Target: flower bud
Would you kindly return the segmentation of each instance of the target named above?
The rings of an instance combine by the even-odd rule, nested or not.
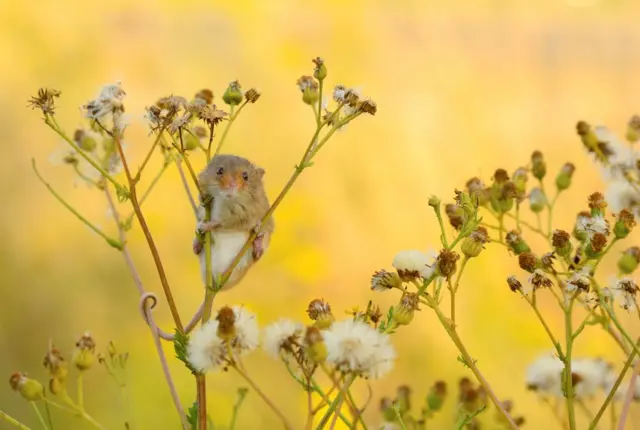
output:
[[[386,291],[393,288],[401,288],[402,285],[402,281],[397,273],[389,272],[385,270],[381,270],[374,273],[371,279],[371,290],[379,292]]]
[[[191,151],[197,149],[199,146],[199,141],[197,137],[193,134],[189,133],[183,133],[183,139],[184,149],[187,151]]]
[[[450,225],[456,229],[457,231],[461,230],[461,229],[464,224],[464,212],[462,208],[455,204],[447,204],[445,207],[445,212],[449,220]]]
[[[307,358],[312,362],[318,364],[323,363],[326,359],[328,354],[326,346],[323,339],[321,331],[317,327],[311,326],[306,329],[304,340],[305,352]]]
[[[50,379],[49,384],[49,390],[52,394],[57,395],[61,393],[65,390],[65,386],[64,381],[61,381],[55,377]]]
[[[627,209],[623,209],[617,216],[616,222],[614,226],[613,232],[616,238],[623,239],[627,237],[635,226],[636,222],[633,214]]]
[[[517,194],[518,201],[522,201],[526,193],[526,187],[528,179],[528,174],[525,168],[520,167],[513,173],[512,180],[515,186]]]
[[[446,398],[447,392],[447,387],[446,382],[442,381],[437,381],[431,388],[427,396],[426,401],[428,409],[435,412],[440,410]]]
[[[440,206],[441,202],[440,198],[434,195],[432,195],[429,199],[427,204],[435,209],[438,209]]]
[[[436,260],[436,270],[437,274],[441,276],[446,278],[450,278],[456,271],[456,266],[459,256],[456,252],[446,249],[442,249]]]
[[[555,251],[559,256],[564,257],[569,256],[572,250],[572,245],[570,239],[570,235],[566,231],[560,230],[554,230],[552,237],[552,245]]]
[[[576,126],[577,133],[580,137],[584,145],[589,152],[596,152],[599,146],[598,138],[590,125],[584,121],[579,121]]]
[[[596,193],[591,194],[588,199],[589,205],[591,212],[592,217],[600,216],[604,216],[607,205],[606,201],[602,193],[598,192],[594,192]]]
[[[95,137],[91,134],[81,129],[77,129],[74,133],[73,141],[84,151],[89,152],[95,151],[97,144]]]
[[[624,252],[618,262],[618,267],[620,271],[624,274],[630,274],[634,272],[640,263],[640,247],[635,246],[631,247]]]
[[[314,326],[321,330],[327,329],[331,326],[335,319],[331,311],[331,307],[328,303],[321,299],[313,299],[308,306],[307,312],[310,319],[315,321]]]
[[[411,407],[411,389],[408,385],[403,385],[398,387],[397,392],[396,404],[400,414],[403,415],[410,411]]]
[[[543,155],[540,151],[534,151],[531,156],[531,160],[532,166],[531,168],[533,176],[538,179],[542,180],[546,174],[546,164],[544,160]]]
[[[380,411],[383,417],[383,420],[387,422],[394,422],[397,418],[396,413],[393,402],[391,399],[385,397],[381,399],[380,404]]]
[[[91,336],[87,331],[80,339],[76,344],[76,348],[74,352],[73,358],[73,362],[77,369],[81,371],[85,371],[92,367],[95,359],[95,342]]]
[[[537,257],[533,253],[529,252],[524,252],[519,255],[519,266],[524,270],[532,274],[539,266],[540,268],[540,263]]]
[[[327,69],[324,63],[324,60],[319,57],[317,57],[311,61],[315,64],[314,71],[314,77],[319,81],[321,81],[325,79],[327,75]]]
[[[490,190],[487,189],[481,179],[474,177],[467,181],[466,185],[467,191],[470,197],[475,200],[478,206],[482,206],[486,204],[490,201]]]
[[[224,102],[228,105],[232,106],[233,105],[238,105],[242,102],[243,98],[243,92],[242,94],[241,86],[237,80],[230,83],[228,87],[225,91],[222,97]]]
[[[486,228],[482,227],[477,227],[468,237],[464,239],[461,245],[461,250],[464,255],[468,258],[477,257],[484,248],[484,244],[489,241],[489,236]]]
[[[313,105],[317,102],[319,97],[318,88],[318,84],[312,77],[308,76],[303,76],[297,80],[297,84],[302,93],[303,102],[309,105]]]
[[[507,278],[507,283],[509,287],[512,292],[522,291],[522,285],[520,281],[514,276],[511,276]]]
[[[520,233],[515,230],[511,230],[513,231],[508,232],[505,238],[508,246],[516,255],[519,255],[526,252],[530,252],[530,248],[523,238]]]
[[[217,333],[218,337],[224,341],[229,341],[233,340],[236,336],[235,322],[236,318],[235,314],[232,308],[224,305],[218,312],[216,319],[219,323]]]
[[[588,233],[584,227],[590,222],[591,216],[590,212],[583,211],[578,213],[574,227],[573,232],[573,236],[581,242],[587,241],[588,237]]]
[[[530,207],[531,211],[535,213],[539,213],[544,210],[548,203],[547,197],[542,189],[537,187],[532,189],[529,196],[530,203]]]
[[[24,373],[14,372],[10,377],[9,384],[13,390],[19,392],[24,399],[32,402],[41,400],[44,396],[44,389],[41,383],[36,380],[29,378]]]
[[[592,236],[589,242],[585,248],[585,255],[590,259],[594,259],[599,257],[607,243],[607,238],[605,234],[599,232],[595,232]]]
[[[575,166],[571,163],[565,163],[561,169],[556,179],[556,186],[559,191],[565,190],[569,188],[571,184],[572,177],[575,170]]]
[[[49,372],[52,377],[64,382],[68,373],[68,365],[57,348],[52,345],[45,357],[43,361],[43,365],[47,368]]]
[[[640,139],[640,116],[635,115],[629,120],[628,124],[626,136],[627,140],[631,143],[637,143]]]
[[[493,177],[494,181],[490,189],[490,196],[492,207],[496,212],[503,213],[508,212],[513,206],[514,198],[517,197],[517,190],[515,184],[511,181],[509,179],[507,172],[503,169],[497,169],[495,172]]]
[[[244,95],[246,100],[250,103],[254,103],[260,98],[261,94],[256,89],[252,88],[247,91],[246,91]]]
[[[204,104],[208,105],[212,104],[214,96],[212,90],[208,89],[202,89],[195,94],[195,99],[197,100],[201,100]]]
[[[392,318],[394,322],[397,326],[404,325],[408,325],[412,320],[415,312],[418,308],[419,299],[417,293],[405,293],[402,297],[398,306],[394,310]]]

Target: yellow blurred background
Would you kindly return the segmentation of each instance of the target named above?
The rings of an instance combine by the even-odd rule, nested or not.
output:
[[[90,330],[102,350],[109,340],[130,353],[129,380],[135,429],[178,428],[178,424],[148,330],[137,311],[137,293],[120,255],[66,212],[36,179],[29,165],[34,156],[46,178],[85,215],[115,235],[102,193],[75,183],[71,170],[48,164],[49,155],[62,144],[44,125],[38,112],[26,109],[26,100],[42,85],[62,90],[57,119],[69,131],[82,123],[79,106],[95,96],[103,84],[121,80],[127,93],[126,106],[135,119],[126,136],[134,160],[140,161],[150,143],[142,118],[144,107],[170,92],[188,97],[203,87],[211,87],[219,99],[228,82],[237,78],[246,89],[255,86],[264,94],[257,104],[246,109],[233,130],[226,150],[248,157],[265,168],[268,193],[273,199],[286,181],[314,129],[310,109],[301,102],[295,79],[312,71],[311,57],[319,55],[327,61],[329,83],[358,87],[379,104],[376,117],[363,117],[338,133],[296,185],[276,214],[277,231],[266,256],[237,288],[218,297],[215,304],[246,304],[264,324],[284,316],[306,321],[305,308],[310,299],[324,297],[337,315],[372,298],[385,309],[399,297],[374,294],[367,289],[371,273],[389,266],[397,250],[438,248],[439,228],[426,201],[431,193],[451,201],[454,189],[476,174],[488,181],[496,166],[512,170],[527,163],[533,149],[545,152],[551,180],[565,160],[577,164],[574,184],[561,201],[556,226],[570,230],[576,212],[586,206],[586,196],[602,187],[598,172],[582,149],[573,127],[579,118],[622,130],[629,116],[638,111],[640,57],[639,4],[630,0],[504,1],[335,1],[127,1],[91,2],[67,0],[29,2],[1,0],[0,7],[0,127],[2,131],[0,285],[0,374],[21,370],[44,381],[47,377],[41,363],[49,339],[68,353],[84,330]],[[551,345],[525,302],[509,291],[504,280],[518,265],[504,250],[491,248],[469,266],[459,300],[459,331],[500,398],[514,399],[516,414],[524,415],[531,430],[549,426],[553,415],[524,385],[524,367]],[[453,395],[459,377],[472,375],[455,359],[459,355],[431,312],[423,310],[409,327],[403,328],[393,338],[400,356],[390,376],[371,383],[375,394],[365,415],[372,429],[381,421],[376,407],[382,395],[394,396],[396,385],[411,384],[416,411],[434,380],[447,380]],[[203,297],[196,258],[190,253],[194,222],[176,171],[172,167],[144,208],[169,276],[183,320],[188,319]],[[302,423],[305,399],[284,368],[259,351],[246,360],[249,371],[296,423]],[[86,408],[109,428],[121,428],[116,387],[100,368],[87,375]],[[244,384],[235,374],[209,376],[209,408],[221,429],[228,424],[237,388]],[[254,393],[249,394],[238,424],[239,429],[280,428],[277,420]],[[146,287],[162,295],[157,275],[139,228],[134,226],[129,243]],[[576,355],[602,355],[620,367],[623,358],[613,343],[594,327],[576,345]],[[0,408],[38,429],[32,410],[5,384],[0,386]],[[192,377],[176,359],[170,362],[184,405],[190,405],[196,393]],[[452,428],[455,399],[452,395],[433,428]],[[550,299],[544,308],[553,330],[562,334],[562,317]],[[168,309],[162,302],[155,316],[167,330],[172,325]],[[58,428],[86,428],[55,411]],[[364,402],[369,395],[365,383],[357,385],[357,398]],[[631,420],[640,419],[638,408],[633,406]],[[624,320],[637,332],[636,318]],[[161,165],[157,157],[148,173]]]

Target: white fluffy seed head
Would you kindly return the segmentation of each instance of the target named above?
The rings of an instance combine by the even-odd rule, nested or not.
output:
[[[187,355],[190,365],[199,372],[204,373],[215,369],[223,363],[225,354],[225,349],[222,341],[217,334],[219,324],[217,320],[211,320],[194,331],[190,337],[187,347]]]
[[[264,329],[262,347],[269,355],[276,359],[280,357],[281,350],[286,353],[291,351],[292,346],[301,344],[301,338],[304,332],[304,324],[288,319],[281,319],[269,325]]]

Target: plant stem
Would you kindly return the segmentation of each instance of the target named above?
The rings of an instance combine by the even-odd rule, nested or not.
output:
[[[111,246],[117,249],[122,249],[122,243],[108,236],[83,216],[60,196],[44,179],[40,174],[36,166],[35,159],[32,159],[32,167],[36,175],[40,181],[59,202],[74,215],[84,224],[100,236]]]
[[[564,358],[565,371],[564,372],[564,388],[566,399],[568,417],[570,430],[576,430],[574,399],[573,382],[571,366],[573,343],[572,315],[573,305],[576,295],[574,295],[570,300],[568,305],[564,311],[565,320],[566,352]]]
[[[84,410],[84,405],[83,384],[83,375],[82,371],[80,371],[77,378],[77,401],[79,408]]]
[[[317,126],[320,126],[321,122],[322,108],[323,99],[322,101],[323,93],[323,85],[324,79],[318,79],[319,83],[318,100],[317,110],[313,109],[316,114],[316,120]],[[315,104],[314,107],[315,108]]]
[[[235,430],[235,427],[239,410],[245,398],[247,393],[246,389],[242,389],[238,391],[238,398],[233,408],[232,416],[230,426],[230,430]]]
[[[181,180],[194,214],[198,213],[197,212],[197,206],[190,189],[183,169],[182,168],[180,160],[176,160],[175,163],[179,173]]]
[[[4,412],[0,410],[0,419],[3,420],[8,423],[21,430],[31,430],[30,428]]]
[[[45,430],[48,430],[48,428],[45,422],[43,417],[40,412],[35,402],[34,401],[30,401],[31,405],[32,405],[35,412],[38,417],[39,420]]]
[[[398,408],[394,407],[394,410],[396,414],[396,416],[402,430],[407,430],[407,428],[402,416],[399,411]]]
[[[244,107],[248,103],[246,100],[238,109],[238,110],[234,115],[235,105],[231,105],[230,110],[230,117],[223,132],[222,136],[216,148],[214,156],[219,154],[228,134],[231,127],[240,113]]]
[[[213,303],[215,298],[216,292],[213,287],[211,253],[211,231],[205,232],[205,242],[204,246],[206,274],[205,275],[205,294],[202,321],[203,325],[207,323],[211,316]],[[206,374],[198,374],[197,379],[198,404],[203,406],[198,408],[199,414],[199,422],[203,422],[205,426],[202,430],[206,430]],[[208,222],[211,217],[212,203],[207,203],[205,207],[205,216],[204,221]]]
[[[427,295],[427,300],[429,300],[432,308],[434,309],[439,320],[462,355],[466,365],[469,367],[480,383],[484,388],[488,396],[492,401],[500,413],[509,424],[512,429],[519,429],[509,414],[504,408],[503,404],[497,397],[489,383],[482,374],[472,358],[467,351],[455,328],[442,312],[435,301],[428,296]]]
[[[446,234],[446,232],[443,220],[441,213],[441,208],[439,203],[438,205],[434,206],[434,210],[436,217],[438,221],[441,232],[441,241],[444,247],[448,249],[448,244]]]
[[[594,265],[593,266],[592,271],[595,275],[595,271],[605,255],[609,252],[614,245],[619,239],[615,237],[614,237],[609,244],[597,259]]]
[[[127,194],[126,189],[117,181],[91,157],[86,154],[79,146],[62,131],[50,116],[45,114],[45,124],[46,124],[61,137],[81,156],[104,177],[114,185],[118,191]]]
[[[180,332],[184,333],[184,328],[181,321],[165,271],[159,253],[140,207],[137,196],[136,186],[128,166],[123,150],[119,135],[117,131],[114,134],[114,140],[116,144],[130,188],[130,200],[133,206],[137,218],[143,231],[146,240],[149,247],[162,285],[166,299],[170,309],[176,327]]]
[[[561,348],[559,341],[556,339],[538,308],[536,304],[526,295],[522,294],[525,299],[530,305],[544,328],[558,354],[559,358],[562,360],[564,359],[564,355]]]
[[[634,399],[637,377],[640,370],[640,360],[635,365],[629,382],[629,386],[626,393],[625,398],[618,425],[618,430],[624,430],[626,421],[628,416],[631,404]]]
[[[152,155],[159,143],[162,138],[162,135],[164,131],[164,127],[158,131],[157,136],[152,145],[145,158],[139,168],[137,173],[135,177],[135,182],[139,181],[140,178],[144,169],[148,163]]]
[[[612,387],[605,400],[601,406],[593,420],[591,422],[589,428],[591,430],[595,429],[599,421],[609,405],[612,401],[628,370],[631,366],[637,354],[635,350],[630,353],[630,354],[613,386]]]
[[[294,428],[286,417],[275,405],[263,392],[251,378],[235,364],[232,364],[231,367],[238,372],[253,389],[263,400],[269,407],[281,420],[284,426],[288,430],[293,430]]]
[[[329,429],[333,430],[337,422],[344,400],[346,392],[354,381],[356,376],[350,375],[345,379],[344,383],[336,397],[323,417],[320,423],[316,428],[316,430],[323,429],[327,422],[329,418],[333,415],[332,421],[331,421]]]

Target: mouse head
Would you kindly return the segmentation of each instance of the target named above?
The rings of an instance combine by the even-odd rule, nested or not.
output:
[[[206,169],[200,174],[199,181],[203,187],[203,191],[213,196],[220,196],[228,198],[232,198],[244,195],[253,191],[261,186],[264,170],[256,166],[244,158],[232,155],[216,155],[210,162]]]

